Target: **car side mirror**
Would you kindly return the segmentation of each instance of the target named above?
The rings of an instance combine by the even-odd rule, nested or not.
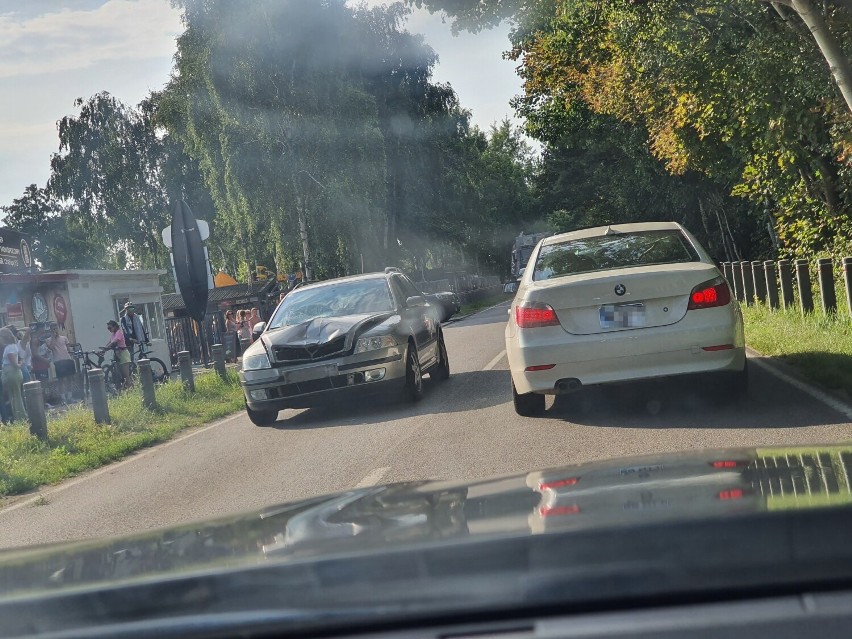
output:
[[[423,296],[418,295],[412,296],[407,298],[406,302],[406,306],[411,307],[421,307],[427,304],[426,300]]]
[[[259,334],[264,330],[265,326],[265,322],[257,322],[253,327],[252,332],[255,334]]]

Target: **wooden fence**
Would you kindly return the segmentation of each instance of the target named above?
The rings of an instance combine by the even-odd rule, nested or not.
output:
[[[815,300],[817,296],[824,313],[836,313],[838,308],[838,298],[845,298],[846,310],[852,317],[852,257],[844,257],[839,265],[829,258],[819,259],[812,263],[805,259],[770,261],[756,261],[722,262],[723,272],[737,300],[749,306],[756,301],[766,303],[772,308],[789,308],[797,305],[804,314],[815,310]]]

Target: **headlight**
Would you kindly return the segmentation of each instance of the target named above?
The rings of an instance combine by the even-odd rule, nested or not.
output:
[[[267,369],[272,368],[268,357],[266,353],[261,354],[245,356],[242,364],[244,372],[245,371]]]
[[[396,340],[390,335],[381,335],[383,336],[363,337],[357,341],[355,349],[355,354],[393,347],[397,345]]]

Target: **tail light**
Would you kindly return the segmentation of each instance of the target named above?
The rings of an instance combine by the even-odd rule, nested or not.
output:
[[[515,316],[516,322],[519,328],[534,328],[554,326],[558,326],[559,322],[554,309],[549,305],[541,303],[527,303],[516,306],[515,311]]]
[[[693,310],[725,306],[730,303],[731,297],[729,286],[724,278],[719,277],[696,286],[691,292],[688,306],[688,310]]]

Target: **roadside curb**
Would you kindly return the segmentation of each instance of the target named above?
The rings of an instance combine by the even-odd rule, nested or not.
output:
[[[454,317],[448,320],[441,325],[444,326],[467,319],[475,315],[491,310],[500,306],[511,300],[512,299],[508,299],[500,302],[491,306],[484,308],[462,316]]]
[[[816,384],[806,378],[794,367],[780,360],[776,357],[766,355],[750,347],[746,346],[749,361],[754,363],[777,378],[805,393],[825,405],[839,413],[848,419],[852,421],[852,407],[846,398],[831,390]]]

